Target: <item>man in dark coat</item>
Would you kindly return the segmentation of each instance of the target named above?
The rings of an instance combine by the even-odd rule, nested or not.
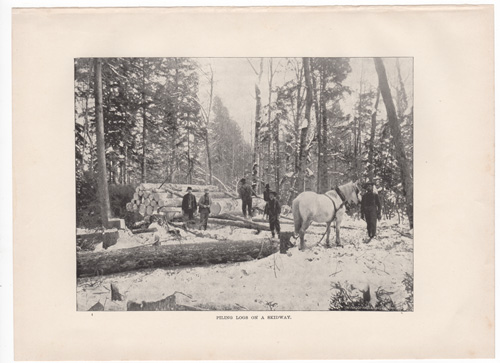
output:
[[[242,200],[242,209],[243,215],[246,219],[247,215],[247,211],[248,209],[248,214],[251,218],[252,216],[252,199],[253,191],[252,187],[248,184],[246,183],[246,179],[241,179],[241,182],[239,190],[239,195]]]
[[[271,193],[269,184],[265,184],[265,189],[263,193],[263,198],[266,203],[264,210],[264,214],[263,212],[264,217],[269,216],[268,209],[270,198],[270,193]]]
[[[268,203],[268,209],[270,228],[272,235],[273,239],[275,236],[275,229],[278,235],[278,239],[280,236],[280,227],[279,218],[281,211],[281,207],[279,202],[276,198],[276,193],[274,192],[270,192],[270,199]]]
[[[380,220],[381,218],[381,206],[379,198],[377,194],[373,192],[374,183],[368,183],[364,185],[367,190],[367,192],[363,195],[361,203],[361,218],[366,221],[367,225],[367,229],[369,238],[372,239],[376,234],[377,219]]]
[[[186,219],[186,216],[190,221],[194,219],[193,213],[195,212],[197,205],[196,198],[192,193],[192,188],[188,186],[187,190],[187,194],[183,196],[182,206],[182,210]]]

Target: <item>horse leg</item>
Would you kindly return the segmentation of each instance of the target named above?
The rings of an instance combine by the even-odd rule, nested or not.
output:
[[[336,244],[337,246],[341,246],[340,233],[340,221],[338,218],[335,223],[336,237]]]
[[[329,240],[330,236],[331,226],[331,222],[329,222],[328,224],[327,222],[326,233],[326,246],[329,247],[330,247],[330,238]]]
[[[305,243],[304,238],[305,232],[311,223],[312,221],[309,219],[305,219],[307,220],[303,221],[299,234],[300,234],[300,245],[299,250],[302,250],[302,252],[305,248]]]

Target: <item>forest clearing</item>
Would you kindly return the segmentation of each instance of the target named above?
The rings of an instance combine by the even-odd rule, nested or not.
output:
[[[361,309],[370,309],[378,304],[379,310],[412,310],[412,293],[408,292],[408,277],[413,275],[413,239],[407,225],[399,226],[395,220],[381,222],[379,235],[369,243],[364,243],[367,239],[363,220],[350,219],[345,224],[343,248],[327,248],[323,245],[317,245],[324,232],[324,227],[319,225],[312,226],[307,236],[307,248],[303,253],[295,246],[283,254],[279,254],[279,240],[271,240],[270,231],[263,231],[256,235],[254,230],[228,226],[210,225],[210,231],[197,231],[196,235],[180,230],[180,235],[170,235],[159,227],[159,233],[167,237],[160,244],[188,249],[190,244],[205,244],[222,240],[229,245],[233,241],[254,240],[258,251],[263,243],[274,243],[276,252],[258,259],[250,257],[245,261],[195,266],[181,266],[169,268],[151,268],[108,275],[78,278],[77,295],[78,310],[87,310],[100,303],[104,310],[131,310],[133,303],[156,302],[175,295],[175,303],[183,307],[170,306],[167,310],[330,310],[356,309],[355,305],[347,306],[346,298],[335,299],[336,294],[346,293],[352,299],[362,305],[362,293],[368,285],[373,296],[371,300],[373,306],[360,306]],[[108,248],[108,255],[120,249],[151,245],[155,242],[155,232],[136,235],[123,231],[117,244]],[[123,296],[118,300],[112,300],[111,283]],[[290,233],[294,227],[290,224],[284,224],[282,230]],[[97,245],[95,252],[102,251],[102,245]],[[393,305],[387,304],[387,297],[391,298]],[[376,295],[377,291],[383,292],[379,299]]]
[[[75,60],[75,118],[77,311],[163,310],[178,311],[249,310],[279,311],[348,310],[413,311],[413,59],[407,58],[81,58]],[[331,226],[332,234],[325,232]]]

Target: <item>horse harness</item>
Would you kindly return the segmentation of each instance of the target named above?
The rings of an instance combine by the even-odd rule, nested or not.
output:
[[[337,209],[336,204],[332,197],[325,193],[323,194],[326,196],[332,201],[334,208],[334,213],[332,219],[327,223],[331,223],[336,219],[336,215],[338,211],[339,210],[347,203],[347,199],[346,198],[339,188],[338,186],[334,189],[340,198],[342,202],[338,208]]]

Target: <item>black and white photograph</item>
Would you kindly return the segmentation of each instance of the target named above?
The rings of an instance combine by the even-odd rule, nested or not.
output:
[[[12,243],[2,244],[0,271],[2,300],[0,361],[145,361],[272,360],[295,361],[328,360],[486,359],[495,358],[495,289],[495,41],[493,5],[284,6],[221,6],[111,5],[39,7],[28,2],[4,13],[10,31],[1,35],[11,42],[5,76],[2,118],[13,122],[1,135],[12,135],[11,154],[0,153],[12,166],[10,199],[2,198],[2,206],[12,213]]]
[[[125,58],[75,58],[74,63],[77,302],[77,311],[375,311],[413,311],[414,248],[413,231],[413,57],[192,58]]]

